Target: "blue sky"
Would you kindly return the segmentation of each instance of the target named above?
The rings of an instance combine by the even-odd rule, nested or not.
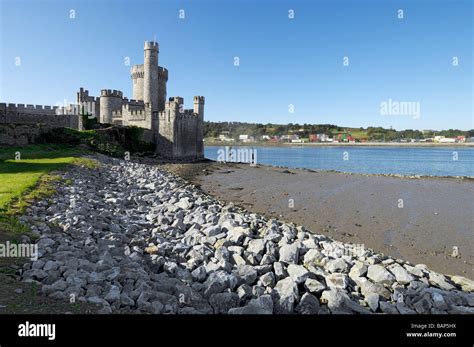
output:
[[[6,102],[53,105],[64,100],[74,101],[76,91],[82,86],[99,96],[100,89],[118,89],[131,98],[130,67],[124,64],[125,57],[130,57],[132,65],[143,62],[143,41],[156,38],[160,45],[159,63],[169,69],[168,96],[178,95],[185,97],[185,108],[191,107],[193,95],[204,95],[206,99],[205,119],[215,121],[235,121],[285,123],[331,123],[346,126],[378,126],[415,129],[474,128],[473,109],[473,6],[471,0],[449,1],[442,0],[380,1],[330,0],[270,1],[245,0],[137,1],[103,0],[59,1],[1,0],[0,101]],[[380,103],[389,100],[405,102],[419,102],[420,118],[408,115],[380,115]],[[397,9],[404,9],[404,19],[397,19]],[[288,19],[289,9],[294,9],[295,19]],[[452,57],[458,57],[459,66],[452,66]],[[179,9],[184,9],[185,19],[179,19]],[[345,55],[349,58],[349,66],[342,66]],[[21,66],[15,66],[15,57],[21,57]],[[234,66],[234,57],[240,57],[240,66]],[[75,10],[76,19],[70,19],[70,9]],[[289,112],[289,104],[294,105],[294,113]]]

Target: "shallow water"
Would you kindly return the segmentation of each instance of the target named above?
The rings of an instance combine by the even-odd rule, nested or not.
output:
[[[345,172],[373,174],[429,175],[436,176],[474,176],[474,147],[451,147],[447,148],[435,147],[357,147],[339,146],[331,147],[299,147],[295,146],[281,147],[234,147],[234,149],[257,149],[257,163],[276,166],[283,166],[293,168],[306,168],[318,170],[333,170]],[[220,146],[205,146],[205,157],[217,161],[219,149],[225,149]]]

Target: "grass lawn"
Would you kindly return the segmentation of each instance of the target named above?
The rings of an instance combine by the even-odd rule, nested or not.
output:
[[[11,148],[0,148],[0,239],[9,239],[6,234],[11,234],[17,232],[25,232],[25,227],[16,220],[15,215],[21,214],[26,206],[35,199],[48,196],[54,193],[53,182],[59,180],[60,176],[49,174],[53,171],[63,168],[67,165],[76,164],[91,166],[93,161],[83,158],[78,157],[86,152],[77,149],[58,145],[34,145],[34,146]]]

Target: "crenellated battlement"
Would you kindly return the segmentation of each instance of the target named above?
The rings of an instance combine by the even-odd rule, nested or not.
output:
[[[159,79],[163,80],[168,81],[168,69],[167,69],[163,67],[159,66],[158,69],[158,75]]]
[[[59,108],[58,106],[41,105],[25,104],[4,103],[0,103],[0,108],[3,109],[8,109],[8,111],[35,111],[44,112],[53,111]]]
[[[158,42],[154,41],[145,41],[144,48],[145,50],[154,49],[158,50],[159,48]]]
[[[133,65],[131,68],[131,75],[132,79],[143,78],[144,78],[144,65],[142,64],[140,65]]]
[[[193,99],[196,104],[196,102],[199,103],[203,103],[204,105],[205,101],[205,97],[203,96],[194,96],[194,98]]]
[[[114,97],[123,98],[123,95],[122,91],[117,90],[103,89],[101,91],[101,97]]]

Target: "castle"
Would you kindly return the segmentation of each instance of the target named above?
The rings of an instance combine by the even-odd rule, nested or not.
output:
[[[159,47],[156,41],[146,41],[144,47],[144,64],[131,66],[131,74],[133,93],[133,98],[129,100],[118,90],[102,89],[99,97],[90,96],[88,91],[81,87],[77,95],[77,104],[66,107],[58,107],[8,104],[0,103],[0,124],[14,124],[21,125],[42,122],[45,129],[57,126],[82,129],[81,114],[87,114],[97,119],[100,123],[140,127],[146,129],[145,139],[155,144],[157,153],[162,157],[186,160],[198,160],[204,158],[203,134],[204,96],[195,96],[193,109],[183,109],[184,99],[181,97],[171,97],[166,99],[167,92],[168,70],[158,64]]]

